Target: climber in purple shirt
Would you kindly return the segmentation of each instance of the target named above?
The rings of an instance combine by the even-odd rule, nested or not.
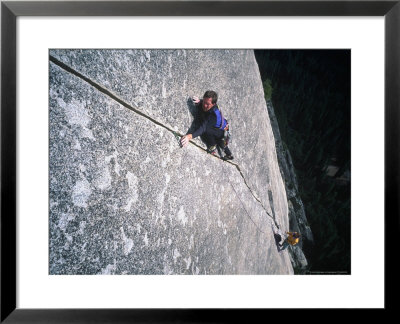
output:
[[[223,116],[216,103],[217,103],[218,96],[216,92],[212,91],[206,91],[201,101],[197,96],[192,98],[193,102],[200,110],[202,114],[202,122],[199,128],[191,134],[187,134],[181,138],[181,144],[183,148],[188,144],[190,140],[199,136],[202,136],[207,145],[207,152],[214,155],[217,155],[217,144],[225,153],[224,160],[232,160],[233,158],[232,154],[227,145],[226,141],[225,132],[228,130],[229,126],[226,120]]]

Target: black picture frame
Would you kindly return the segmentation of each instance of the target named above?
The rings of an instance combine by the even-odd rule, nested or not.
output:
[[[51,1],[2,1],[1,6],[1,270],[1,323],[80,323],[97,322],[108,323],[189,322],[236,322],[240,316],[265,316],[265,312],[274,310],[254,309],[207,309],[95,309],[16,309],[16,276],[16,194],[17,190],[16,175],[17,151],[16,142],[16,34],[16,20],[18,16],[194,16],[202,16],[384,16],[385,22],[385,204],[385,310],[391,310],[394,303],[394,290],[398,281],[391,263],[398,253],[392,242],[399,233],[399,151],[400,51],[400,0],[390,1],[262,1],[126,1],[122,2],[102,1],[77,2]]]

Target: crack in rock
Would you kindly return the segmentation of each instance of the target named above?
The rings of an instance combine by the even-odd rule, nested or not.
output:
[[[51,55],[49,55],[49,60],[56,65],[68,72],[83,80],[95,88],[102,93],[106,95],[128,109],[145,118],[159,126],[167,130],[173,134],[178,141],[184,134],[178,132],[152,117],[144,113],[137,108],[134,107],[123,100],[109,90],[105,88],[101,85],[87,77],[82,74],[59,60]],[[230,161],[224,161],[234,166],[237,170],[241,176],[246,186],[254,198],[261,206],[266,213],[269,218],[274,222],[275,226],[279,228],[274,218],[267,210],[261,201],[254,192],[249,185],[240,167],[237,163]],[[204,152],[208,152],[203,147],[192,141],[189,142]],[[212,155],[211,156],[215,158],[220,159],[220,158]],[[262,232],[257,225],[255,226]]]

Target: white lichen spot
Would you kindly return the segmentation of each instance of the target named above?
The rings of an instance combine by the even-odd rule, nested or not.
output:
[[[137,185],[138,181],[136,175],[128,171],[126,177],[128,181],[128,185],[131,190],[135,195],[134,196],[136,200],[137,198]]]
[[[90,183],[85,179],[81,179],[83,180],[78,180],[75,185],[72,192],[72,200],[75,206],[80,207],[87,207],[87,200],[88,200],[90,196],[92,191],[90,188]]]
[[[168,241],[168,245],[171,245],[172,243],[172,241],[169,237]]]
[[[183,206],[181,206],[178,212],[177,216],[178,220],[180,220],[184,226],[185,226],[188,220],[184,211]]]
[[[60,97],[59,98],[58,96],[57,101],[58,106],[64,109],[65,109],[66,105],[67,105],[64,100]]]
[[[145,49],[144,53],[148,62],[150,61],[151,57],[150,58],[151,52],[152,51],[146,50]]]
[[[58,98],[57,101],[60,107],[64,108],[65,114],[68,122],[72,125],[77,125],[82,127],[82,136],[90,138],[95,139],[91,130],[86,127],[90,123],[91,119],[86,110],[85,105],[81,102],[77,100],[73,99],[70,103],[65,103],[62,98]]]
[[[164,260],[163,269],[163,273],[166,275],[173,274],[173,272],[170,267],[168,261],[167,256],[168,255],[164,254]]]
[[[173,256],[174,262],[175,264],[177,260],[181,255],[177,249],[175,248],[173,252]]]
[[[115,274],[116,268],[116,260],[114,260],[114,264],[110,264],[106,266],[106,268],[101,270],[101,274],[104,275],[110,275]]]
[[[124,247],[123,246],[123,251],[125,255],[128,255],[133,247],[133,240],[126,237],[123,227],[121,227],[121,235]]]
[[[105,165],[102,170],[100,174],[95,180],[93,184],[99,189],[101,190],[105,190],[110,188],[111,186],[111,180],[112,180],[108,165]]]
[[[57,101],[60,106],[65,109],[65,114],[69,123],[72,125],[81,125],[79,126],[85,127],[89,124],[91,119],[88,114],[87,115],[86,109],[83,103],[75,99],[72,99],[71,102],[66,104],[62,98],[57,98]]]
[[[115,161],[115,166],[114,170],[117,175],[120,176],[120,169],[121,171],[120,165],[116,162]]]
[[[184,260],[186,264],[186,269],[187,271],[190,267],[191,263],[191,257],[190,254],[188,258],[184,258]]]
[[[80,150],[79,151],[81,150],[81,146],[79,141],[76,139],[75,140],[75,144],[73,148],[76,150]]]
[[[157,199],[156,199],[160,206],[161,212],[162,212],[164,200],[164,196],[166,191],[165,189],[163,190],[157,195]]]
[[[129,199],[126,206],[124,208],[125,211],[128,212],[130,211],[133,203],[133,200],[131,199]]]
[[[91,130],[87,128],[83,128],[81,136],[84,137],[88,138],[94,141],[96,140],[93,134],[92,130]]]
[[[73,220],[75,217],[73,215],[69,214],[62,213],[60,218],[59,219],[58,224],[57,224],[59,228],[63,231],[65,231],[68,225],[69,221]]]
[[[170,180],[170,176],[167,174],[165,175],[166,179],[166,185],[158,195],[157,197],[157,201],[159,206],[159,210],[157,218],[157,220],[160,219],[162,224],[164,224],[165,216],[164,214],[163,216],[163,211],[165,196],[165,192],[166,194],[168,184]],[[170,222],[172,219],[171,214],[170,216],[169,214]]]
[[[128,200],[127,204],[124,209],[127,212],[131,210],[132,204],[136,203],[136,202],[138,199],[138,180],[136,176],[132,173],[128,171],[126,177],[128,181],[128,184],[130,191],[131,194]]]
[[[56,99],[58,95],[57,91],[51,88],[49,92],[49,97],[52,99]]]
[[[148,247],[149,243],[148,237],[146,232],[143,239],[146,247],[147,245]]]
[[[121,168],[119,164],[118,163],[118,152],[116,151],[111,155],[106,157],[105,160],[108,163],[110,163],[113,158],[114,160],[114,170],[117,175],[120,176],[120,172]]]
[[[84,230],[86,226],[86,221],[82,221],[81,223],[80,221],[79,229],[78,233],[82,235],[84,234]]]
[[[54,209],[53,208],[58,206],[59,204],[59,202],[50,200],[49,207],[50,209]]]
[[[194,238],[193,233],[190,238],[190,242],[189,240],[190,244],[189,247],[191,250],[194,246]]]
[[[113,243],[113,247],[112,247],[114,252],[118,250],[118,244],[115,240]]]
[[[173,67],[172,63],[172,59],[171,56],[168,56],[169,70],[169,77],[172,78],[172,65]]]

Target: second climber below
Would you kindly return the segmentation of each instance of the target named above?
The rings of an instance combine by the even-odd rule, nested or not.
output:
[[[218,96],[216,92],[210,90],[205,92],[201,100],[197,97],[192,98],[194,104],[199,109],[202,120],[200,127],[195,130],[192,134],[187,134],[181,138],[180,144],[185,147],[191,140],[201,135],[207,146],[207,152],[214,155],[217,155],[217,145],[224,151],[225,155],[222,159],[227,160],[232,160],[233,157],[231,152],[224,140],[224,133],[229,126],[226,121],[217,105]]]
[[[294,246],[299,243],[300,234],[297,232],[287,232],[288,235],[283,244],[279,244],[280,250],[282,251],[286,249],[289,245]]]

